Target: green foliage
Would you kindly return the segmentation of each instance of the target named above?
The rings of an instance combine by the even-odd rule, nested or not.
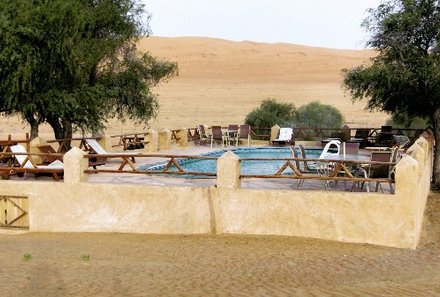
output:
[[[265,99],[261,104],[261,105],[246,116],[245,123],[255,127],[271,127],[277,124],[282,127],[291,127],[295,121],[296,115],[296,108],[294,104],[288,103],[280,103],[273,99]]]
[[[24,253],[22,256],[22,260],[24,261],[28,261],[32,259],[32,254],[30,253]]]
[[[344,84],[351,94],[354,100],[368,98],[367,108],[371,110],[379,110],[394,114],[404,114],[411,119],[415,117],[427,118],[433,124],[436,142],[440,143],[440,73],[439,69],[440,61],[440,50],[439,46],[440,30],[440,5],[438,0],[390,0],[384,2],[376,9],[369,10],[369,17],[365,20],[363,25],[372,35],[367,45],[377,49],[378,53],[367,65],[360,66],[350,70],[345,70]],[[434,173],[434,183],[440,187],[440,150],[436,150]]]
[[[373,34],[368,44],[378,50],[378,55],[372,59],[370,64],[357,67],[350,70],[345,70],[344,85],[350,92],[354,100],[368,98],[368,109],[384,111],[390,113],[404,113],[411,117],[433,117],[435,112],[440,106],[440,74],[438,67],[440,60],[438,45],[438,39],[440,35],[440,8],[438,1],[430,0],[393,0],[382,3],[376,10],[370,10],[370,16],[364,22],[363,26]]]
[[[69,137],[74,129],[94,132],[104,127],[107,119],[114,116],[121,120],[128,118],[144,124],[157,114],[158,105],[156,95],[150,90],[157,84],[177,74],[177,64],[158,60],[145,53],[141,54],[136,51],[136,41],[149,32],[148,24],[143,24],[141,20],[144,12],[143,7],[137,0],[88,0],[14,1],[0,1],[0,84],[0,112],[7,114],[19,114],[34,128],[45,121],[51,125],[57,138]]]
[[[317,101],[314,101],[306,105],[302,106],[298,109],[297,122],[297,126],[303,127],[324,128],[334,128],[339,129],[342,125],[344,120],[342,115],[340,111],[331,105],[323,104]]]
[[[297,120],[297,127],[324,128],[331,128],[340,129],[342,125],[344,120],[342,115],[340,111],[334,107],[330,105],[322,104],[318,101],[314,101],[306,105],[302,106],[298,109]],[[313,140],[316,133],[313,131],[305,131],[304,133],[305,135],[304,140]]]
[[[301,107],[297,110],[294,104],[290,103],[280,103],[273,99],[267,99],[262,102],[260,107],[255,109],[246,116],[245,122],[253,127],[261,127],[268,128],[277,124],[281,127],[293,127],[330,128],[334,128],[339,129],[342,125],[343,121],[343,117],[339,110],[330,105],[321,104],[320,102],[315,101]],[[305,139],[312,139],[315,133],[311,132],[308,136],[306,132]],[[267,131],[260,131],[254,128],[254,131],[257,135],[267,133]]]
[[[402,128],[419,129],[423,129],[427,128],[430,124],[428,120],[424,118],[418,117],[409,117],[407,114],[403,113],[396,113],[392,115],[392,116],[387,122],[386,124],[392,126],[396,128]]]
[[[82,260],[85,261],[90,261],[91,258],[89,254],[82,254],[81,257]]]

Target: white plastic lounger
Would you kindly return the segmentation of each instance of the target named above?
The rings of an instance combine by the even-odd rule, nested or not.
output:
[[[287,145],[288,144],[291,142],[293,129],[291,128],[281,128],[279,132],[279,135],[277,139],[272,140],[272,143],[283,143]]]

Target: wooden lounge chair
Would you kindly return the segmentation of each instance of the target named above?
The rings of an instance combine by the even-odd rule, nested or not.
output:
[[[43,160],[43,164],[49,164],[57,160],[61,161],[62,162],[63,161],[63,157],[58,153],[55,150],[51,145],[47,144],[42,144],[44,145],[38,145],[37,147],[41,152],[46,154],[45,156],[41,156]],[[105,162],[95,161],[93,161],[89,159],[89,167],[94,167],[92,168],[97,169],[97,166],[104,165],[105,165]]]
[[[43,162],[45,164],[49,164],[57,160],[62,161],[63,161],[62,155],[61,157],[50,144],[44,144],[42,145],[38,145],[37,147],[40,151],[41,152],[46,154],[46,156],[42,156]]]
[[[272,140],[272,143],[275,147],[276,143],[278,145],[284,145],[293,144],[292,141],[292,137],[293,129],[291,128],[281,128],[277,139]]]
[[[37,175],[40,174],[50,174],[57,181],[62,178],[64,170],[64,164],[59,160],[54,161],[48,165],[36,165],[29,155],[24,155],[28,153],[27,152],[24,146],[19,144],[10,147],[12,153],[15,153],[14,157],[15,161],[18,167],[11,170],[13,171],[23,173],[32,173]]]
[[[106,160],[104,159],[115,158],[122,158],[123,161],[120,166],[118,170],[122,170],[127,164],[134,170],[136,171],[137,170],[133,163],[135,163],[135,156],[140,154],[138,153],[118,153],[108,152],[98,143],[96,139],[88,138],[86,138],[84,144],[89,152],[90,153],[94,153],[99,155],[98,160],[96,160],[98,163],[100,158]]]

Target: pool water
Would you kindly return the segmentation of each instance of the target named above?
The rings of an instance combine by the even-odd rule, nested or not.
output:
[[[291,158],[293,157],[289,147],[282,147],[280,148],[238,148],[230,150],[233,152],[241,159],[246,158]],[[241,160],[241,174],[252,175],[270,175],[276,173],[286,161],[281,160],[267,161],[263,161]],[[217,160],[184,159],[178,159],[178,163],[182,167],[184,171],[189,173],[193,172],[216,173],[217,167]],[[139,170],[163,170],[167,163],[160,163],[160,164],[140,166]],[[322,151],[322,149],[307,148],[306,151],[307,158],[318,158]],[[210,153],[204,154],[201,156],[220,157],[227,151],[225,150],[220,150]],[[174,165],[170,167],[169,171],[177,171],[177,169]],[[283,172],[288,173],[293,171],[289,168]],[[301,157],[301,153],[298,148],[298,156]]]

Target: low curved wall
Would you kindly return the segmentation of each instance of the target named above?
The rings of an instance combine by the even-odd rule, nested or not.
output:
[[[432,170],[433,142],[431,138],[420,137],[396,166],[395,194],[313,191],[249,189],[241,188],[234,156],[226,155],[219,160],[217,186],[208,188],[117,184],[97,184],[87,183],[87,175],[83,173],[88,161],[83,158],[83,152],[74,148],[65,155],[65,182],[49,182],[1,180],[0,195],[16,195],[29,197],[29,230],[36,232],[123,232],[169,234],[248,234],[301,236],[349,242],[366,243],[405,248],[417,248],[426,201],[429,191]]]

